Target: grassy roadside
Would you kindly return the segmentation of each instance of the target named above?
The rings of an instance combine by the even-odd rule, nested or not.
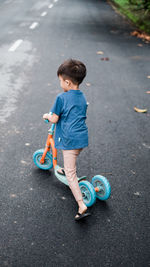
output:
[[[141,9],[137,10],[137,5],[130,4],[129,1],[130,0],[111,0],[112,3],[114,3],[118,10],[130,19],[139,29],[148,33],[149,35],[150,33],[150,13],[146,13],[145,11]]]

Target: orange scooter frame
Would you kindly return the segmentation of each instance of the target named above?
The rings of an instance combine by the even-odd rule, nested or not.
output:
[[[56,150],[55,145],[53,137],[53,133],[51,133],[49,134],[48,135],[45,148],[44,152],[40,161],[41,164],[44,164],[45,158],[48,151],[50,151],[50,149],[52,149],[53,159],[53,164],[54,170],[57,164],[57,148]],[[51,129],[50,130],[51,132]]]

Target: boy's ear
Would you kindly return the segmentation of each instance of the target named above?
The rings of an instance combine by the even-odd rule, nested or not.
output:
[[[69,80],[65,80],[65,81],[67,84],[68,86],[70,83],[70,81]]]

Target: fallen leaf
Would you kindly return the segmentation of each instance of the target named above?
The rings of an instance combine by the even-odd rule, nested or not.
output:
[[[30,143],[25,143],[26,146],[30,146]]]
[[[150,94],[150,91],[145,92],[148,94]]]
[[[137,31],[133,31],[132,33],[131,31],[131,36],[138,36],[136,37],[141,38],[149,42],[150,42],[150,35],[147,34],[143,32]]]
[[[102,51],[97,51],[97,54],[101,55],[105,53]]]
[[[139,44],[136,46],[142,47],[143,45],[144,44]]]
[[[131,31],[131,36],[137,36],[138,34],[138,32],[137,31],[133,31],[132,33]]]
[[[103,58],[100,59],[104,61],[109,61],[109,58],[107,57]]]
[[[134,110],[139,113],[146,113],[147,111],[147,109],[140,109],[136,107],[134,107]]]
[[[134,195],[139,196],[140,196],[140,193],[139,192],[135,192]]]
[[[150,145],[148,145],[144,143],[143,142],[143,146],[149,149],[150,149]]]
[[[18,196],[15,194],[10,194],[11,199],[12,198],[16,198]]]
[[[150,75],[148,75],[147,78],[150,79]]]
[[[24,165],[29,165],[30,163],[23,160],[19,161]]]
[[[91,84],[90,83],[86,83],[87,86],[91,86]]]

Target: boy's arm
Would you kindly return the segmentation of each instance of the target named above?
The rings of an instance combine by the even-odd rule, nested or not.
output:
[[[47,113],[43,115],[43,119],[47,119],[52,123],[57,123],[59,119],[59,116],[54,113],[52,115]]]

